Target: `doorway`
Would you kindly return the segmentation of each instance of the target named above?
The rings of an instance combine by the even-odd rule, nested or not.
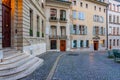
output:
[[[66,40],[60,40],[60,51],[66,51]]]
[[[94,41],[94,50],[98,50],[99,45],[99,41]]]
[[[2,41],[2,47],[4,48],[11,47],[11,8],[8,6],[4,4],[2,4],[2,38],[3,36]]]
[[[51,49],[57,49],[57,41],[55,40],[51,40],[51,44],[49,45],[51,45]]]

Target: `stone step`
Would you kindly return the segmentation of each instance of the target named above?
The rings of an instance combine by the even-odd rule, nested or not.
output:
[[[4,61],[0,63],[0,67],[2,65],[7,65],[18,61],[23,59],[27,57],[29,55],[20,54],[18,55],[15,56],[17,57],[13,57],[9,59],[5,60]]]
[[[2,71],[0,71],[0,77],[7,76],[13,74],[17,74],[15,73],[21,72],[25,70],[29,67],[35,63],[39,60],[38,58],[34,57],[34,58],[30,60],[26,63],[23,64],[23,65],[16,67],[18,68],[9,69]]]
[[[15,57],[22,55],[23,53],[18,52],[16,53],[11,55],[4,58],[3,57],[4,61],[6,60],[9,60]]]
[[[14,63],[9,64],[5,65],[0,65],[0,71],[7,70],[8,69],[12,69],[22,65],[35,57],[31,56],[28,56],[30,57],[26,57],[26,58],[21,60]]]
[[[42,66],[43,62],[43,60],[41,59],[37,59],[39,60],[35,63],[34,64],[34,65],[29,66],[27,69],[21,72],[15,73],[17,74],[13,74],[6,76],[4,76],[0,77],[0,80],[16,80],[24,77],[30,74],[34,71],[39,67]]]

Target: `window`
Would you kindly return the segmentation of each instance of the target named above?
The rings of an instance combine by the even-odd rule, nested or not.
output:
[[[82,47],[84,47],[84,42],[85,41],[81,40],[80,45]]]
[[[115,4],[113,4],[113,8],[115,12]]]
[[[36,33],[37,37],[40,37],[40,34],[39,29],[40,31],[39,24],[40,24],[39,21],[39,16],[37,16],[37,35]]]
[[[86,4],[86,8],[88,8],[88,4]]]
[[[109,9],[112,10],[112,4],[110,2]]]
[[[75,6],[76,5],[76,1],[73,1],[73,5]]]
[[[51,26],[51,33],[49,33],[53,36],[56,36],[57,34],[57,30],[56,26]]]
[[[119,16],[117,16],[117,23],[119,23]]]
[[[64,10],[60,10],[60,20],[64,20],[65,22],[66,18],[66,11]]]
[[[100,13],[101,12],[101,8],[99,8]]]
[[[33,10],[30,9],[30,36],[33,36]]]
[[[83,7],[83,3],[81,2],[80,1],[80,6]]]
[[[73,25],[73,29],[74,33],[72,34],[77,34],[77,26],[75,25]]]
[[[115,46],[115,38],[113,41],[113,46]]]
[[[85,13],[81,12],[78,13],[79,20],[84,20],[85,18]]]
[[[57,10],[55,9],[50,9],[50,16],[52,20],[56,20],[57,18]]]
[[[119,5],[117,5],[117,10],[119,13]]]
[[[96,10],[96,6],[94,6],[94,10]]]
[[[119,35],[119,27],[117,27],[117,35]]]
[[[98,35],[99,33],[99,27],[97,26],[93,27],[96,29],[93,30],[95,30],[94,34]]]
[[[44,21],[42,19],[42,37],[44,37]]]
[[[76,19],[77,18],[76,15],[76,11],[73,11],[73,18]]]
[[[115,15],[113,15],[113,21],[115,24]]]
[[[89,40],[86,40],[86,47],[89,47]]]
[[[87,26],[81,25],[79,27],[80,35],[86,35],[87,33]]]
[[[61,36],[65,36],[66,34],[66,28],[63,26],[60,27],[61,31]]]
[[[77,40],[74,40],[73,43],[73,48],[77,48]]]
[[[44,0],[42,0],[42,4],[41,2],[42,8],[44,8]]]
[[[115,35],[115,27],[113,27],[113,35]]]
[[[101,27],[101,35],[104,35],[104,29],[105,28]]]
[[[111,38],[109,41],[110,47],[112,43],[112,42]]]
[[[117,39],[117,46],[119,46],[119,39]]]
[[[113,16],[109,15],[109,22],[112,22],[112,17]]]
[[[105,47],[105,40],[103,40],[103,47]]]
[[[106,9],[104,9],[104,14],[106,11]]]

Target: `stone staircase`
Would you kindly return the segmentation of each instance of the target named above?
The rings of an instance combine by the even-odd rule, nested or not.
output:
[[[13,49],[5,49],[7,50],[3,50],[4,54],[4,57],[3,62],[0,62],[0,80],[16,80],[24,77],[30,74],[43,64],[43,60],[37,57],[23,53],[17,51]]]

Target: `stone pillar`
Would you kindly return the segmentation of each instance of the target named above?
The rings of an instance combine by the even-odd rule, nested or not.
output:
[[[0,0],[0,62],[1,62],[3,57],[2,44],[2,0]]]

